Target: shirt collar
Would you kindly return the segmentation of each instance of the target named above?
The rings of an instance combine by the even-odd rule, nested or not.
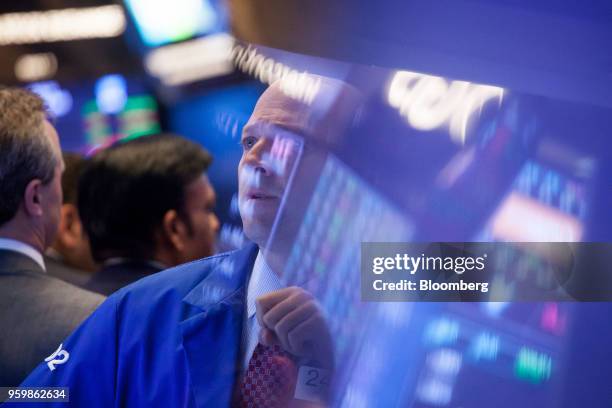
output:
[[[278,276],[269,266],[265,261],[264,257],[261,251],[259,251],[256,258],[251,276],[249,280],[247,292],[247,315],[249,319],[254,316],[256,312],[256,299],[261,296],[266,294],[284,288]]]
[[[18,252],[28,257],[34,261],[46,272],[46,268],[43,257],[41,253],[31,246],[20,241],[15,240],[6,238],[0,238],[0,249],[10,250],[11,251]]]

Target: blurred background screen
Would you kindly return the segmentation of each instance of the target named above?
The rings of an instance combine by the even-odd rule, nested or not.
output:
[[[98,148],[107,146],[118,140],[128,139],[159,132],[161,129],[157,101],[141,78],[127,78],[118,74],[109,74],[94,80],[86,80],[63,84],[51,80],[31,83],[29,88],[43,97],[49,109],[57,129],[62,138],[62,149],[69,151],[77,151],[87,154]]]

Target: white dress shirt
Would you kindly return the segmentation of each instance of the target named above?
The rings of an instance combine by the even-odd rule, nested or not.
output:
[[[252,273],[248,283],[246,301],[246,314],[243,325],[242,346],[243,353],[242,368],[244,373],[248,367],[248,363],[259,340],[260,327],[256,317],[256,299],[261,296],[266,294],[284,288],[277,274],[273,272],[269,266],[265,261],[262,252],[259,251],[253,267]]]
[[[42,254],[35,249],[31,246],[20,241],[4,238],[0,238],[0,249],[12,251],[20,253],[28,257],[37,263],[41,267],[43,271],[46,271],[44,260]]]

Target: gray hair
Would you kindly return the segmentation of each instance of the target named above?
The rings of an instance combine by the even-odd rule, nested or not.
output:
[[[46,116],[46,111],[44,102],[39,96],[25,89],[2,87],[0,91],[0,227],[15,216],[22,201],[25,190],[29,182],[35,179],[41,180],[43,184],[47,184],[54,178],[54,172],[59,160],[50,139],[45,133],[44,123]]]

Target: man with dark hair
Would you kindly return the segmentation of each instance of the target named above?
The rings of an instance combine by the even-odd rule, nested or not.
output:
[[[102,302],[104,298],[48,276],[45,272],[45,263],[42,255],[47,247],[52,243],[58,228],[62,201],[61,176],[64,167],[61,155],[58,136],[54,128],[46,118],[43,101],[37,96],[25,90],[13,88],[0,88],[0,325],[3,329],[0,339],[0,386],[15,386],[39,363],[56,349],[62,340]]]
[[[79,211],[89,238],[94,259],[104,265],[85,287],[103,294],[109,294],[143,277],[159,271],[164,268],[212,255],[219,222],[213,211],[215,204],[215,193],[205,173],[211,161],[210,155],[199,145],[177,135],[161,134],[141,138],[118,144],[93,156],[82,174],[79,185]]]
[[[54,242],[46,252],[45,260],[49,274],[65,281],[82,287],[91,277],[92,273],[98,269],[92,257],[88,238],[82,225],[77,206],[78,181],[87,160],[80,154],[68,152],[64,152],[63,157],[65,168],[62,178],[63,202],[61,209],[61,216],[58,233]]]

